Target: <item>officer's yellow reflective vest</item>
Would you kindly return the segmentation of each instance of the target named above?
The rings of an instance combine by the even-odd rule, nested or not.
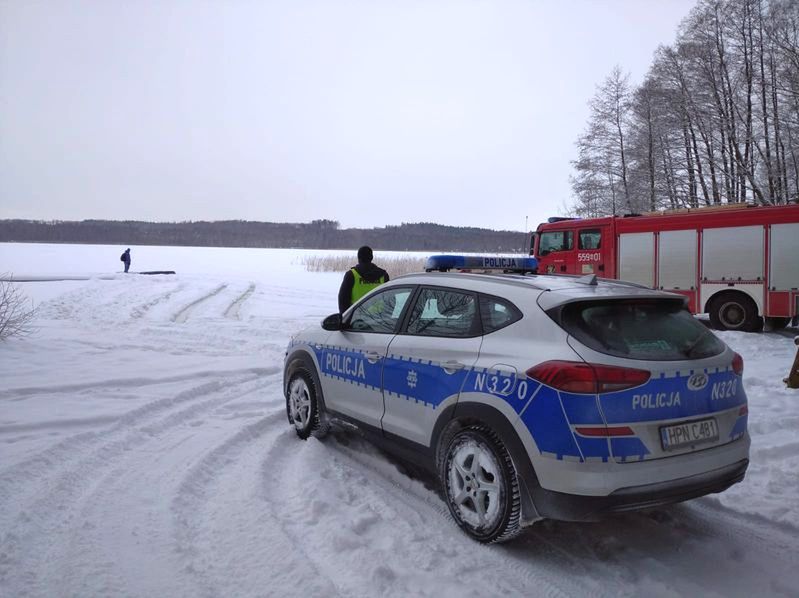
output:
[[[356,302],[372,290],[376,288],[385,282],[383,276],[380,277],[377,282],[366,282],[357,270],[353,268],[351,271],[354,277],[354,282],[351,295],[351,305]]]

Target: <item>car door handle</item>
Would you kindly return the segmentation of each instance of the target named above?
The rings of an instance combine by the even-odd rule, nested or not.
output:
[[[369,351],[365,353],[366,360],[373,364],[380,360],[382,356],[378,353]]]
[[[448,361],[441,364],[442,368],[446,373],[451,374],[455,373],[457,371],[462,370],[465,366],[464,364],[456,361]]]

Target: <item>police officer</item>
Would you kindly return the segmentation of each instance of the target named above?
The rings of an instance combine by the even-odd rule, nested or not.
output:
[[[357,252],[358,264],[345,273],[338,295],[339,312],[342,313],[371,290],[388,281],[390,277],[386,271],[372,263],[373,257],[373,250],[368,246],[361,246]]]

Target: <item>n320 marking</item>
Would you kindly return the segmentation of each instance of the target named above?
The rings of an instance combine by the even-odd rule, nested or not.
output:
[[[511,376],[506,377],[502,376],[480,373],[475,376],[474,390],[480,392],[489,392],[493,394],[498,394],[502,396],[507,396],[514,394],[521,400],[525,398],[527,390],[527,381],[523,380],[519,382],[514,391],[515,378]]]
[[[733,379],[723,382],[717,382],[713,384],[711,392],[711,400],[720,400],[734,397],[737,393],[737,389],[738,379]]]

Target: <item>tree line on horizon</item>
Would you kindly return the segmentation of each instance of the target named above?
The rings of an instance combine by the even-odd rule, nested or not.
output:
[[[399,225],[365,229],[342,229],[337,221],[321,219],[306,223],[277,223],[237,220],[225,221],[171,222],[167,223],[132,221],[87,220],[80,221],[42,221],[18,220],[0,220],[0,242],[30,242],[88,244],[235,247],[270,248],[351,249],[367,244],[376,250],[397,251],[444,251],[526,253],[528,235],[522,232],[493,230],[480,228],[447,226],[434,223],[403,223]]]
[[[658,48],[643,84],[634,88],[618,65],[598,88],[590,103],[590,118],[577,143],[578,154],[571,179],[574,201],[571,210],[577,216],[590,217],[745,202],[767,205],[799,202],[799,3],[794,0],[700,0],[680,26],[675,44]]]

